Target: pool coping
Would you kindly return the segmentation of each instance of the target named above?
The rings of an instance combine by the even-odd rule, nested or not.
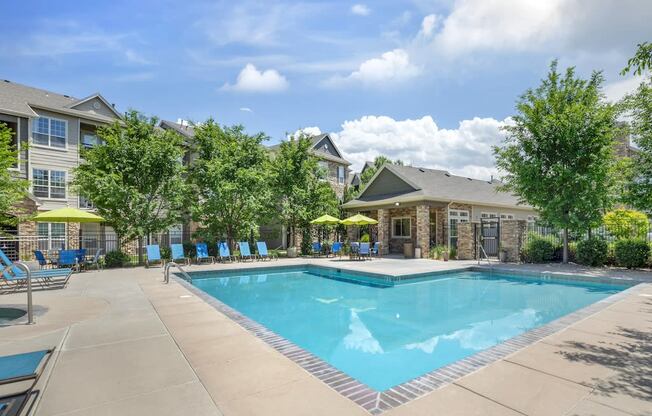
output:
[[[354,402],[371,414],[377,415],[417,399],[433,391],[446,386],[466,376],[527,347],[546,337],[556,333],[604,309],[629,295],[642,282],[637,279],[611,278],[582,274],[524,271],[504,268],[492,268],[491,271],[504,275],[517,275],[548,279],[553,278],[561,280],[588,281],[600,283],[624,283],[632,285],[619,292],[496,345],[383,391],[377,391],[362,383],[313,354],[244,315],[198,288],[175,273],[173,279],[195,295],[318,379],[341,395]],[[348,272],[371,275],[398,281],[413,279],[421,277],[469,271],[487,271],[488,267],[471,266],[458,269],[394,276],[363,272],[337,267],[318,266],[310,264],[300,265],[240,269],[228,270],[238,274],[252,270],[295,268],[309,266],[327,269],[342,269]]]

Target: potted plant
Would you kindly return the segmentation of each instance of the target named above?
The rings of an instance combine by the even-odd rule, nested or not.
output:
[[[297,248],[295,247],[288,247],[287,250],[287,257],[290,258],[296,258],[297,256]]]
[[[507,251],[501,248],[499,251],[499,261],[503,263],[507,262]]]
[[[445,249],[442,254],[443,259],[444,261],[448,261],[449,259],[449,250],[447,249]]]

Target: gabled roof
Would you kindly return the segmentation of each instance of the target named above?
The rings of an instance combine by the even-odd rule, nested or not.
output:
[[[165,120],[161,120],[160,125],[163,128],[168,128],[175,131],[184,136],[191,139],[194,135],[194,130],[193,126],[188,125],[184,125],[174,122]]]
[[[69,105],[68,107],[73,109],[77,107],[86,102],[90,101],[94,99],[98,99],[111,111],[119,118],[123,116],[115,108],[112,104],[107,101],[99,92],[95,92],[97,93],[92,94]]]
[[[313,153],[318,157],[323,159],[328,160],[345,165],[350,165],[351,163],[347,160],[342,157],[342,154],[337,146],[332,139],[329,134],[318,134],[320,135],[311,136],[310,139],[312,143],[313,149]],[[329,153],[317,150],[314,148],[325,138],[327,138],[331,145],[333,150],[337,153],[338,157]],[[271,151],[275,151],[279,149],[281,144],[279,143],[268,147]]]
[[[6,80],[0,81],[0,112],[23,117],[36,117],[38,115],[35,109],[42,109],[96,121],[109,123],[115,121],[115,118],[107,117],[103,115],[90,112],[77,110],[73,107],[93,98],[98,97],[116,114],[117,118],[122,117],[105,99],[98,94],[93,95],[82,100],[73,97],[15,83]]]
[[[398,202],[433,201],[454,202],[528,209],[532,207],[519,203],[519,199],[515,195],[498,190],[499,181],[487,181],[452,175],[446,171],[388,164],[384,164],[369,182],[358,198],[343,205],[344,208],[359,208],[377,205],[386,205]]]

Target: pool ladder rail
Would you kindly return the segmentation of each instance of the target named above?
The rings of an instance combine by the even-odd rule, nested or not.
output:
[[[20,261],[17,261],[12,264],[4,267],[0,274],[10,273],[15,276],[16,275],[15,268],[17,268],[24,272],[26,279],[27,307],[28,324],[34,324],[33,304],[32,297],[32,282],[31,269],[24,263]]]
[[[192,277],[178,264],[172,261],[165,263],[164,270],[164,283],[169,283],[170,269],[173,266],[177,268],[188,282],[192,283]]]
[[[478,265],[480,265],[482,258],[481,254],[484,254],[485,259],[488,265],[489,265],[490,273],[494,272],[493,271],[493,267],[492,263],[489,258],[487,254],[482,245],[483,244],[479,244],[478,246],[480,250],[481,253],[478,253]]]

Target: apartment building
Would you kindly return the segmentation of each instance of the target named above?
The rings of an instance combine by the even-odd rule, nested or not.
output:
[[[29,214],[68,206],[92,211],[92,206],[82,197],[71,190],[69,184],[72,179],[72,171],[80,162],[80,149],[98,144],[97,128],[120,119],[122,115],[101,94],[95,93],[81,99],[4,80],[0,84],[0,122],[6,123],[14,133],[14,143],[19,152],[19,160],[14,170],[15,174],[30,181],[29,196],[19,206]],[[38,223],[27,221],[19,224],[14,230],[4,230],[23,236],[38,236],[38,247],[45,250],[59,248],[67,240],[76,245],[81,241],[84,233],[89,236],[113,232],[102,224],[71,224],[67,227],[62,223]],[[5,247],[9,251],[16,251]]]

